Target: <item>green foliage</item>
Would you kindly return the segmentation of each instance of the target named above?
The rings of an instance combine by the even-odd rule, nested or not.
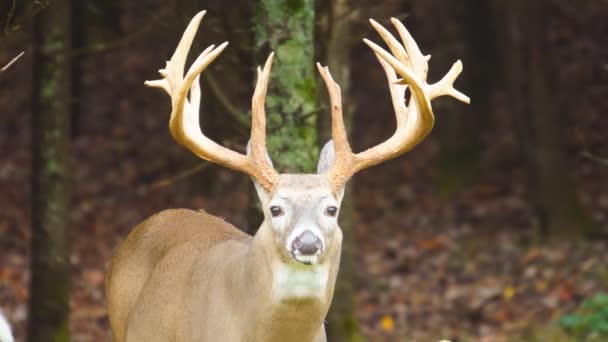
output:
[[[260,51],[258,59],[263,61],[271,50],[276,52],[266,103],[268,130],[267,146],[278,170],[282,172],[314,172],[318,152],[316,126],[316,100],[314,58],[314,0],[259,0],[256,10],[254,25],[256,50]]]
[[[600,293],[595,296],[584,301],[577,310],[573,313],[562,316],[559,321],[560,325],[562,326],[579,341],[591,341],[608,340],[608,294]]]
[[[70,340],[69,335],[69,320],[65,319],[60,325],[56,332],[55,338],[52,340],[55,342],[67,342]]]

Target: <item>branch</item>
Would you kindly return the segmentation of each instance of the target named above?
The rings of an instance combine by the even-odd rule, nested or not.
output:
[[[149,189],[156,189],[160,188],[165,187],[175,182],[189,177],[203,170],[208,167],[211,163],[205,162],[186,170],[172,177],[159,180],[153,183],[148,186]]]
[[[582,156],[599,163],[600,164],[606,166],[608,166],[608,158],[603,158],[595,155],[588,151],[585,151],[581,152],[581,154]]]
[[[11,6],[10,10],[6,18],[6,22],[4,26],[4,32],[7,32],[9,29],[10,23],[13,17],[15,11],[16,5],[16,0],[13,0]]]
[[[207,71],[203,76],[205,80],[209,85],[211,91],[213,95],[218,102],[230,116],[234,118],[237,122],[241,128],[247,128],[251,125],[245,113],[233,105],[230,100],[222,90],[219,84],[211,74]]]
[[[6,36],[10,33],[22,28],[22,23],[30,20],[41,11],[53,3],[49,0],[39,1],[31,1],[26,5],[24,10],[16,11],[16,5],[17,1],[13,0],[10,10],[6,17],[0,19],[0,26],[3,26],[1,34],[2,36]],[[20,12],[19,16],[15,15],[17,11]]]
[[[21,57],[25,54],[25,51],[23,51],[15,57],[4,66],[0,69],[0,73],[4,72],[5,71]]]

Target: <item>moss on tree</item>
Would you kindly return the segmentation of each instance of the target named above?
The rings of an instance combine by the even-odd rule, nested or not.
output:
[[[254,17],[255,45],[259,61],[263,61],[270,51],[275,51],[276,55],[271,75],[266,103],[268,135],[267,146],[278,171],[287,173],[314,172],[318,154],[316,126],[317,118],[315,72],[313,60],[314,56],[314,0],[260,0],[257,4]]]
[[[32,272],[28,340],[33,341],[69,341],[68,317],[69,309],[69,275],[70,271],[68,233],[69,203],[69,177],[68,152],[71,100],[71,74],[69,52],[71,48],[71,1],[57,1],[38,15],[35,20],[35,39],[36,47],[34,59],[33,125],[32,210],[32,257],[31,264]]]

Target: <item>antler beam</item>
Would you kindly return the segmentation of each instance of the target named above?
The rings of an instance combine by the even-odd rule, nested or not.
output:
[[[199,77],[206,67],[216,59],[227,46],[228,42],[223,43],[216,48],[213,44],[200,54],[184,76],[185,63],[195,35],[205,11],[201,11],[193,18],[186,29],[173,55],[164,69],[158,70],[163,79],[145,82],[146,86],[164,89],[170,96],[172,101],[172,110],[169,126],[172,134],[176,141],[187,148],[199,157],[245,173],[256,179],[265,189],[271,192],[278,181],[278,175],[266,157],[266,149],[265,116],[264,105],[268,81],[272,63],[273,53],[268,57],[263,70],[258,67],[258,78],[252,102],[251,153],[247,155],[242,154],[226,148],[209,139],[202,133],[199,121],[199,111],[201,94],[200,90]]]

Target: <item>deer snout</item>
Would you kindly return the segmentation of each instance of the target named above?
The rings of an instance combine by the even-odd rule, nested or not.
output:
[[[292,243],[292,250],[298,254],[308,256],[316,255],[321,251],[323,247],[323,243],[321,239],[310,230],[306,230],[294,239]]]

